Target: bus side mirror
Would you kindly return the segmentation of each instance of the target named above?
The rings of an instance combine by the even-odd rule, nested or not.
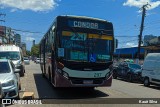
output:
[[[118,47],[118,40],[114,38],[114,52],[116,52],[116,48]]]

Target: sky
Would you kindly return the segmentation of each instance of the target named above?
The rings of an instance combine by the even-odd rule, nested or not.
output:
[[[0,25],[4,25],[5,26],[10,27],[13,29],[21,30],[22,31],[17,31],[15,32],[21,34],[22,38],[21,41],[26,43],[27,45],[27,50],[30,50],[32,45],[32,41],[35,40],[37,44],[38,43],[39,43],[45,32],[46,32],[56,16],[61,15],[75,15],[93,17],[97,18],[104,19],[113,23],[115,37],[118,39],[118,48],[132,47],[137,46],[138,42],[138,36],[140,31],[141,17],[141,10],[142,6],[148,3],[149,4],[147,10],[144,25],[143,38],[145,34],[146,35],[150,35],[151,34],[156,36],[160,36],[160,0],[0,0],[0,13],[4,13],[6,14],[5,18],[4,16],[0,16],[0,19],[4,19],[6,21],[4,22],[0,22]],[[27,31],[29,32],[24,32]]]

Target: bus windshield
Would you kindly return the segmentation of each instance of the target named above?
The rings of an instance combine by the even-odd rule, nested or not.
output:
[[[78,61],[90,62],[101,63],[111,60],[111,52],[110,54],[111,48],[111,41],[106,39],[107,37],[106,35],[102,35],[98,33],[96,34],[86,33],[80,32],[76,32],[75,30],[73,31],[62,31],[61,47],[64,48],[65,55],[64,58],[65,60]]]

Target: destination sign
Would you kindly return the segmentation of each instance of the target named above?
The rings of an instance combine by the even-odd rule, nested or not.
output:
[[[105,25],[103,24],[91,22],[83,21],[72,21],[70,19],[68,23],[70,27],[76,27],[83,28],[96,29],[105,29]]]

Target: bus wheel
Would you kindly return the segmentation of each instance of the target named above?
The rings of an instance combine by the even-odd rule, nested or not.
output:
[[[94,90],[96,88],[94,87],[89,87],[86,89],[90,90]]]
[[[149,79],[150,78],[146,77],[144,79],[144,86],[147,86],[147,88],[150,84]]]
[[[51,75],[50,68],[48,70],[49,76],[49,80],[51,83]]]
[[[42,71],[42,77],[45,78],[45,75]]]

